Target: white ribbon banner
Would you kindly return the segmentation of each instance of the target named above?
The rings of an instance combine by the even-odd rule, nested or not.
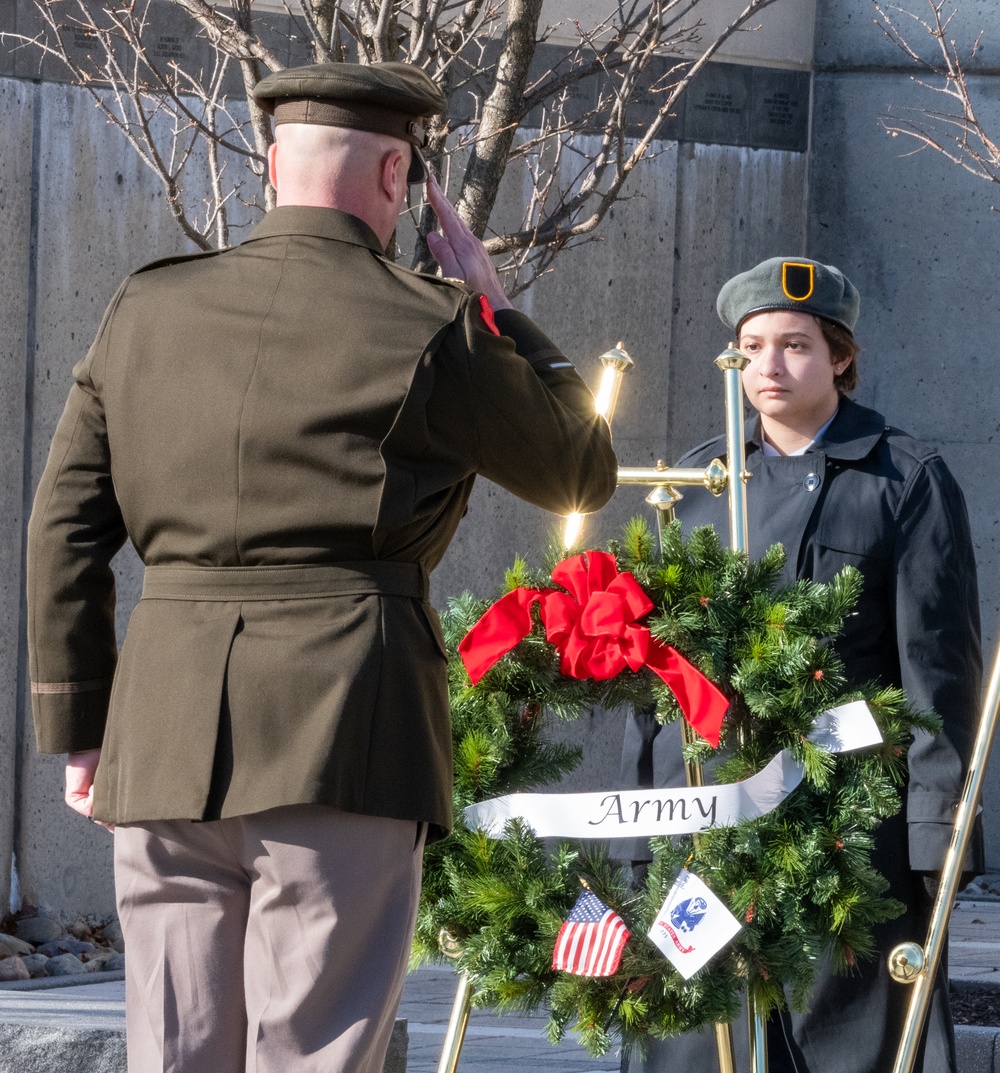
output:
[[[467,825],[499,840],[507,822],[516,818],[522,820],[540,837],[583,839],[666,836],[690,834],[760,818],[775,809],[803,781],[804,769],[788,750],[782,750],[760,772],[741,782],[708,787],[565,794],[528,793],[508,795],[469,806],[463,811]],[[817,719],[808,738],[829,753],[841,754],[878,744],[883,740],[866,704],[858,700],[827,711]]]

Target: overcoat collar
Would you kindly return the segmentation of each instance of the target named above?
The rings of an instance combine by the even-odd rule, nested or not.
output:
[[[837,414],[816,448],[830,458],[845,460],[859,460],[867,456],[874,448],[888,428],[882,415],[843,396],[840,401]],[[759,415],[755,420],[749,449],[756,451],[762,449],[763,439]]]
[[[352,244],[370,249],[383,256],[385,251],[372,229],[360,218],[334,208],[289,205],[277,207],[268,212],[244,242],[251,242],[259,239],[297,235],[318,237]]]

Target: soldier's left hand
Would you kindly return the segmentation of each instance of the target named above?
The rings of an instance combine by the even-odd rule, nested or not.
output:
[[[109,831],[114,831],[114,826],[93,819],[93,783],[101,752],[100,748],[68,754],[65,772],[65,793],[64,798],[68,806]]]

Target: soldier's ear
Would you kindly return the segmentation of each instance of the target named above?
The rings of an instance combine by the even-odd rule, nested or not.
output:
[[[406,180],[409,167],[409,162],[405,154],[400,149],[392,149],[383,156],[381,178],[383,190],[390,201],[394,203],[401,202],[405,194],[407,186]]]
[[[268,172],[270,182],[276,192],[278,188],[277,165],[276,158],[277,158],[278,146],[276,140],[269,147],[267,153]]]

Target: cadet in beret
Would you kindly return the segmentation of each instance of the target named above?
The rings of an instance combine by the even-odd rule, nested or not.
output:
[[[908,906],[904,916],[874,928],[878,958],[859,962],[848,977],[823,969],[807,1013],[783,1012],[768,1024],[769,1073],[886,1073],[894,1064],[910,992],[889,978],[885,957],[898,942],[926,937],[936,875],[943,863],[973,743],[979,704],[981,669],[976,568],[963,493],[937,451],[887,423],[881,414],[850,400],[858,381],[855,327],[859,314],[859,293],[839,269],[803,258],[771,258],[726,282],[718,297],[718,312],[750,362],[742,375],[747,398],[758,414],[747,443],[749,537],[751,558],[780,541],[787,552],[784,583],[803,578],[828,583],[846,564],[859,568],[865,581],[860,601],[836,643],[851,683],[903,687],[915,708],[938,712],[945,728],[937,737],[919,732],[908,756],[909,777],[902,811],[876,831],[874,865],[890,882],[889,894]],[[650,713],[638,713],[627,722],[622,769],[624,785],[673,786],[685,784],[679,738],[674,727],[661,728]],[[652,1044],[646,1060],[633,1059],[629,1073],[717,1072],[714,1036],[695,1033]],[[955,1053],[945,970],[937,978],[925,1047],[916,1068],[924,1073],[955,1073]],[[710,523],[723,533],[727,526],[725,501],[691,492],[677,507],[685,528]],[[700,467],[725,454],[724,436],[691,450],[678,465]],[[738,1068],[748,1068],[746,1027],[735,1030]],[[981,871],[980,845],[965,867]],[[648,859],[647,846],[634,848],[635,860]]]
[[[548,511],[595,511],[612,495],[617,473],[608,429],[572,364],[530,320],[512,309],[487,255],[432,181],[427,190],[442,225],[431,246],[449,280],[407,272],[386,255],[410,183],[423,181],[425,121],[447,106],[439,89],[421,70],[394,63],[360,66],[344,63],[285,70],[260,82],[255,97],[277,124],[269,165],[278,203],[243,244],[229,250],[156,262],[128,277],[110,303],[91,350],[79,365],[36,498],[28,539],[30,665],[38,748],[67,754],[67,801],[85,815],[114,826],[118,907],[127,946],[127,1055],[132,1073],[380,1073],[399,1000],[419,895],[423,845],[450,828],[452,779],[444,640],[428,597],[428,579],[456,531],[478,473]],[[144,591],[117,657],[111,558],[128,538],[145,564]]]

